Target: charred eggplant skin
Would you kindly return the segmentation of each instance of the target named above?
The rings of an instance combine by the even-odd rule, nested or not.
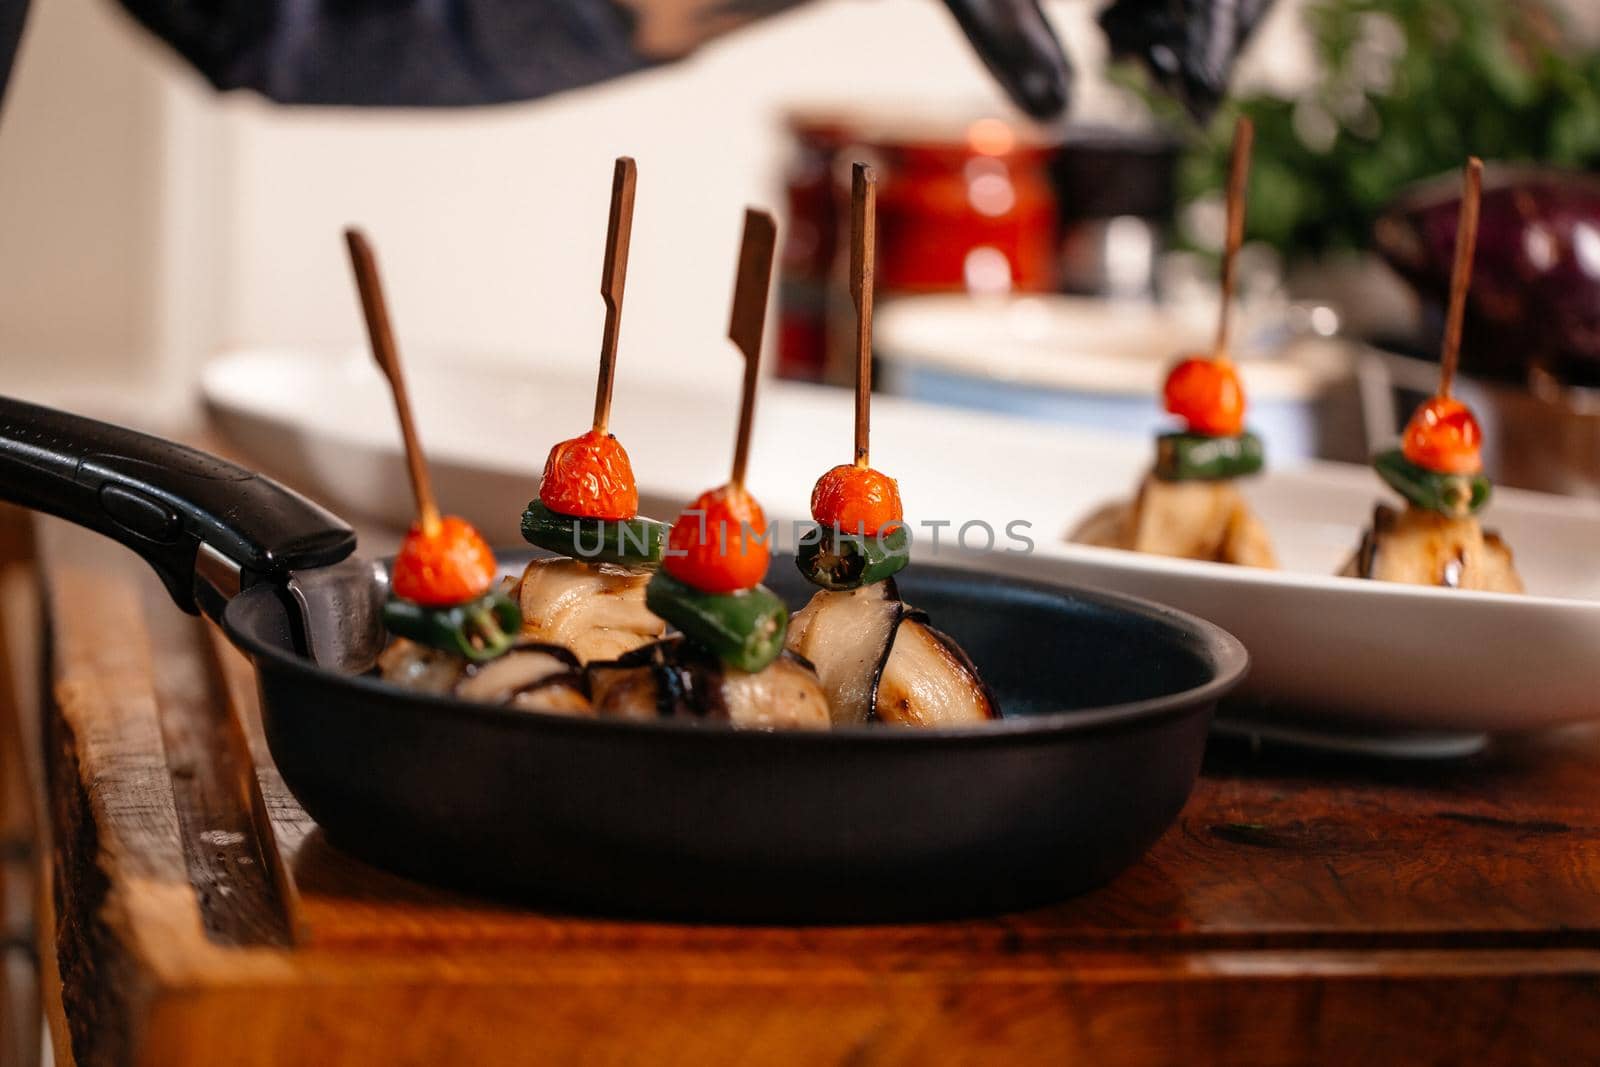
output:
[[[659,565],[669,529],[667,524],[640,516],[626,520],[605,520],[570,516],[553,511],[536,499],[529,503],[522,514],[521,531],[524,539],[535,546],[586,562],[605,562],[634,567],[653,567]]]
[[[427,607],[393,596],[385,604],[383,615],[385,624],[391,633],[430,647],[459,655],[474,663],[488,662],[508,651],[517,641],[522,621],[520,607],[508,597],[497,592],[491,592],[474,600],[444,608]]]
[[[796,551],[796,566],[812,584],[831,591],[845,591],[888,579],[905,567],[909,560],[909,532],[903,523],[887,531],[874,534],[855,534],[818,526],[815,541],[803,537]]]
[[[1490,481],[1482,475],[1450,474],[1431,471],[1410,462],[1398,448],[1379,453],[1373,460],[1374,467],[1384,482],[1415,506],[1456,518],[1474,514],[1486,504],[1491,494]]]
[[[684,634],[687,639],[734,668],[750,672],[761,671],[782,653],[789,612],[781,599],[762,585],[730,594],[703,593],[659,570],[646,586],[646,607]]]
[[[1220,480],[1258,473],[1264,465],[1264,448],[1258,436],[1249,432],[1231,436],[1216,436],[1187,432],[1173,432],[1158,436],[1154,474],[1163,481]]]
[[[721,660],[677,633],[608,661],[592,662],[587,666],[592,691],[601,701],[620,691],[624,700],[641,697],[650,699],[655,717],[730,722],[737,726],[744,723],[751,706],[737,707],[737,696],[729,692],[730,681],[736,688],[738,683]],[[814,680],[814,668],[801,657],[786,649],[773,662],[774,669],[792,664]],[[618,704],[599,703],[596,710],[603,716],[621,713],[638,717],[639,705]],[[826,699],[818,688],[815,695],[819,707],[826,715]],[[637,685],[637,675],[642,672],[649,680],[648,688]],[[621,673],[621,687],[615,690],[610,675]]]

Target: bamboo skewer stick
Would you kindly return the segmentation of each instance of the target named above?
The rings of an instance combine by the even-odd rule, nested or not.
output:
[[[419,523],[424,533],[430,536],[436,535],[441,527],[440,515],[433,492],[429,470],[419,440],[394,338],[376,259],[370,244],[360,230],[352,227],[345,230],[346,242],[359,293],[373,357],[389,382],[400,425]]]
[[[1221,289],[1218,326],[1213,354],[1213,358],[1228,358],[1231,314],[1236,285],[1236,259],[1242,240],[1245,217],[1245,205],[1254,129],[1252,120],[1241,115],[1236,124],[1232,147],[1226,198],[1226,231],[1221,270]]]
[[[761,349],[776,240],[776,228],[771,214],[748,208],[745,217],[728,335],[743,355],[745,363],[742,387],[740,411],[730,485],[742,489],[746,473]]]
[[[1442,342],[1439,396],[1449,398],[1458,363],[1466,297],[1470,287],[1479,219],[1483,163],[1478,157],[1468,157],[1463,180],[1463,192],[1458,220],[1446,323]]]
[[[629,252],[637,176],[636,163],[631,157],[617,158],[614,170],[605,254],[600,289],[606,310],[595,402],[593,432],[605,434],[608,427]]]
[[[856,312],[856,337],[857,355],[855,393],[854,462],[859,469],[869,467],[870,403],[872,380],[872,326],[875,279],[876,201],[875,173],[868,164],[858,162],[853,165],[850,289]]]

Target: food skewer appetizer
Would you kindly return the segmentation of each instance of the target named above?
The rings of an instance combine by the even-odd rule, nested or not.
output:
[[[628,453],[608,428],[636,186],[636,165],[630,157],[616,160],[601,288],[606,311],[592,428],[586,433],[555,445],[548,455],[537,497],[524,510],[521,526],[525,540],[564,557],[532,560],[513,592],[521,607],[523,635],[566,648],[580,663],[613,658],[663,635],[665,626],[645,607],[644,592],[651,572],[660,562],[666,524],[638,516],[638,492]]]
[[[783,649],[788,612],[781,599],[761,584],[770,564],[769,533],[761,506],[744,486],[776,230],[770,214],[747,210],[729,334],[745,361],[735,453],[729,483],[698,496],[672,525],[660,570],[649,578],[645,599],[650,610],[681,632],[635,650],[611,662],[590,664],[589,675],[595,708],[599,715],[631,718],[682,717],[726,720],[741,727],[826,729],[830,724],[827,700],[809,664]]]
[[[1340,572],[1344,576],[1456,588],[1518,593],[1524,590],[1508,546],[1494,532],[1483,530],[1475,516],[1491,495],[1490,483],[1482,473],[1482,432],[1470,407],[1450,395],[1457,364],[1466,295],[1470,286],[1481,191],[1482,162],[1473,156],[1466,165],[1445,331],[1442,343],[1439,391],[1417,409],[1406,427],[1400,447],[1380,453],[1372,462],[1381,479],[1408,501],[1403,513],[1380,501],[1375,508],[1372,527],[1365,532],[1359,549]]]
[[[1237,255],[1243,232],[1245,190],[1253,131],[1250,121],[1241,117],[1235,130],[1227,197],[1227,233],[1222,262],[1219,319],[1216,339],[1210,356],[1192,355],[1179,360],[1163,386],[1166,410],[1186,421],[1185,430],[1158,436],[1156,462],[1132,501],[1112,503],[1091,515],[1068,538],[1073,541],[1182,558],[1273,568],[1278,564],[1269,536],[1234,484],[1237,478],[1259,472],[1264,463],[1263,447],[1258,437],[1244,428],[1246,397],[1228,349]]]
[[[494,588],[497,571],[495,556],[474,527],[461,517],[441,515],[434,498],[428,468],[419,442],[373,252],[361,232],[351,229],[345,233],[375,360],[389,382],[399,420],[417,512],[390,570],[390,597],[384,608],[384,623],[394,638],[378,659],[379,673],[387,680],[412,688],[470,699],[556,711],[581,712],[588,710],[585,682],[572,657],[562,650],[520,639],[521,615],[516,602]]]
[[[918,726],[960,725],[998,718],[998,708],[971,661],[955,641],[928,624],[927,616],[900,601],[893,577],[909,560],[908,535],[896,480],[870,466],[871,331],[875,242],[875,182],[871,167],[857,162],[853,169],[851,291],[857,313],[857,348],[854,461],[828,470],[816,483],[810,500],[817,538],[799,546],[795,562],[807,579],[821,588],[792,620],[786,647],[815,665],[835,725],[853,725],[876,721]]]

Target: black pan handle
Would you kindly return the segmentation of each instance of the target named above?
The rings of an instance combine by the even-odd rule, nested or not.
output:
[[[212,576],[202,591],[204,604],[212,611],[222,602],[206,592],[214,586],[229,594],[235,570],[239,586],[286,578],[290,571],[333,564],[352,554],[356,541],[352,530],[324,509],[268,479],[203,452],[117,426],[0,396],[0,499],[45,512],[107,535],[131,548],[153,566],[177,604],[187,612],[197,613],[196,564]]]

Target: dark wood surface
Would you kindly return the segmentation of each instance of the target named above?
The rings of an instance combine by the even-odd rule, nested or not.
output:
[[[401,1064],[609,1062],[920,1063],[931,1062],[1239,1063],[1600,1063],[1600,731],[1587,728],[1500,743],[1473,760],[1426,767],[1301,757],[1215,742],[1193,801],[1146,859],[1104,889],[1041,911],[974,921],[891,927],[792,929],[647,924],[556,916],[441,892],[366,867],[331,848],[278,780],[260,735],[250,668],[207,624],[178,614],[144,566],[121,548],[52,520],[40,520],[38,569],[50,610],[50,689],[43,743],[55,840],[46,873],[55,880],[41,936],[78,1064]],[[12,675],[30,676],[29,651],[11,650]]]
[[[37,871],[43,858],[38,812],[41,783],[38,779],[39,760],[26,758],[39,750],[35,727],[39,719],[36,700],[40,679],[31,665],[37,663],[38,604],[34,577],[28,561],[32,554],[30,527],[20,511],[0,505],[0,650],[13,649],[17,656],[0,655],[0,1067],[30,1067],[37,1062],[41,1035],[37,953]]]

